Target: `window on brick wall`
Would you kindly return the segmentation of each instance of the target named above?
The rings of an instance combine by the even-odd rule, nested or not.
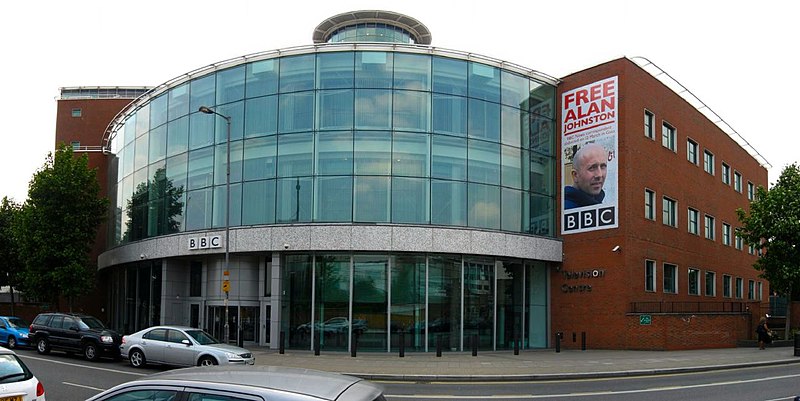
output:
[[[723,297],[729,298],[732,297],[732,277],[728,275],[723,275]]]
[[[645,189],[645,218],[651,220],[656,220],[655,211],[655,192],[651,191],[652,190]]]
[[[662,145],[667,148],[675,152],[676,150],[676,129],[667,123],[663,123],[662,130]]]
[[[691,163],[697,165],[698,163],[698,144],[694,141],[690,139],[687,139],[687,160]]]
[[[688,273],[688,291],[689,295],[700,295],[700,273],[699,269],[689,268]]]
[[[722,182],[727,185],[730,185],[730,166],[725,163],[722,163],[722,175],[721,173]]]
[[[651,260],[645,260],[645,292],[656,292],[656,265],[655,261]]]
[[[738,300],[743,298],[743,278],[737,277],[735,280],[735,296]]]
[[[663,292],[668,293],[677,294],[677,266],[673,264],[669,264],[665,263],[663,266]]]
[[[654,129],[655,117],[653,113],[645,109],[644,114],[644,134],[647,138],[654,139]]]
[[[716,296],[716,274],[710,271],[706,271],[704,279],[705,279],[705,296],[713,297]]]
[[[696,209],[688,208],[688,215],[687,226],[688,232],[697,235],[699,232],[699,223],[698,221],[699,217],[699,213]]]

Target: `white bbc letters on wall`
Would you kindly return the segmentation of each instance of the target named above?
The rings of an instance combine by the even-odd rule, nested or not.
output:
[[[192,250],[213,249],[222,247],[221,235],[213,235],[215,236],[194,237],[190,237],[188,241],[188,249]]]

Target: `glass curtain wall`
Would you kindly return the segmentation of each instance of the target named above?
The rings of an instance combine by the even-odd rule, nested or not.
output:
[[[116,270],[112,279],[114,283],[111,292],[113,299],[111,315],[114,319],[106,323],[111,327],[123,334],[129,334],[148,327],[161,323],[161,304],[162,282],[161,260],[142,262],[129,265],[122,269]]]

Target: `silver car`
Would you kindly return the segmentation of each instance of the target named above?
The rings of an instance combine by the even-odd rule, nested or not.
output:
[[[200,329],[180,326],[154,326],[123,337],[120,349],[123,358],[127,358],[133,367],[142,367],[149,363],[177,366],[200,366],[237,364],[242,365],[254,365],[255,359],[253,355],[249,350],[229,344],[221,343],[208,333]]]
[[[245,367],[241,366],[217,366],[213,367],[195,367],[162,372],[122,384],[98,394],[86,401],[117,400],[214,400],[239,401],[268,400],[273,401],[322,401],[326,400],[347,401],[385,401],[381,387],[365,380],[350,376],[299,368],[264,366]]]

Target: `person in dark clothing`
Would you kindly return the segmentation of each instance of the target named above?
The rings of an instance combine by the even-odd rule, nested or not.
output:
[[[768,327],[766,317],[761,317],[759,324],[756,329],[756,331],[758,338],[759,349],[764,350],[766,344],[770,344],[772,341],[769,328]]]
[[[573,208],[598,204],[602,202],[605,197],[605,193],[603,188],[607,175],[608,151],[601,145],[594,143],[590,143],[581,147],[575,154],[573,160],[573,170],[572,172],[573,186],[565,186],[564,209],[569,209]]]

